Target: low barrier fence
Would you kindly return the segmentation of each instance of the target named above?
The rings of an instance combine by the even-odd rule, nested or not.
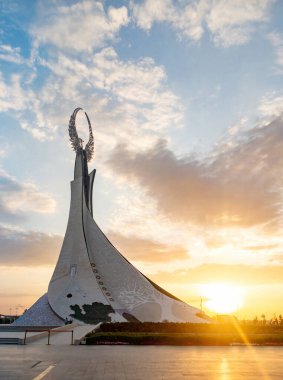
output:
[[[25,346],[27,338],[27,333],[30,332],[47,332],[47,345],[50,345],[51,332],[56,333],[56,334],[59,333],[63,332],[64,333],[71,333],[71,343],[69,344],[73,345],[74,343],[74,338],[73,340],[74,334],[73,330],[54,330],[56,331],[49,329],[37,329],[39,330],[31,329],[26,329],[23,343]]]

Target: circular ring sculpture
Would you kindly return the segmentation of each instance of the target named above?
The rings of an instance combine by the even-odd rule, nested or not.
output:
[[[76,128],[76,116],[79,111],[83,109],[81,108],[76,108],[70,118],[69,125],[69,132],[70,140],[72,147],[73,150],[77,153],[79,153],[83,148],[83,141],[78,135]],[[86,157],[88,163],[93,158],[94,152],[94,141],[93,137],[92,128],[89,118],[86,112],[84,112],[88,122],[89,132],[89,138],[88,142],[85,147]]]

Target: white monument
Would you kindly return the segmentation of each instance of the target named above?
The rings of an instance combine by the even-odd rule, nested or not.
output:
[[[93,154],[93,136],[90,122],[86,113],[89,129],[89,141],[83,149],[83,142],[78,136],[75,125],[76,114],[82,109],[76,108],[70,119],[69,130],[72,146],[76,153],[74,179],[71,183],[71,198],[69,218],[67,228],[59,258],[49,285],[47,293],[43,296],[21,317],[14,323],[18,325],[53,325],[62,324],[66,317],[81,323],[92,324],[100,322],[108,322],[143,321],[159,322],[163,321],[205,323],[207,319],[200,310],[183,302],[156,285],[132,265],[111,243],[97,225],[93,218],[92,199],[92,193],[95,170],[88,174],[88,163],[91,159]]]

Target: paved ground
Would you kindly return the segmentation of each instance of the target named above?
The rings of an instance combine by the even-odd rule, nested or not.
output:
[[[0,346],[0,380],[7,380],[94,380],[106,380],[119,379],[138,380],[142,379],[149,380],[177,380],[181,379],[202,380],[283,380],[283,347],[193,347],[155,346],[12,346]]]

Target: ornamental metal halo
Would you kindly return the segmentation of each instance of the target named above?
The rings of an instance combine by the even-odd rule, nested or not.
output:
[[[77,113],[83,108],[76,108],[70,118],[69,125],[69,129],[68,127],[69,132],[70,140],[72,148],[76,153],[79,153],[83,148],[83,140],[79,137],[76,128],[76,126],[75,122]],[[87,162],[91,161],[93,157],[94,153],[94,141],[93,137],[92,128],[89,118],[86,112],[84,112],[88,122],[89,132],[89,139],[84,149],[86,153]]]

